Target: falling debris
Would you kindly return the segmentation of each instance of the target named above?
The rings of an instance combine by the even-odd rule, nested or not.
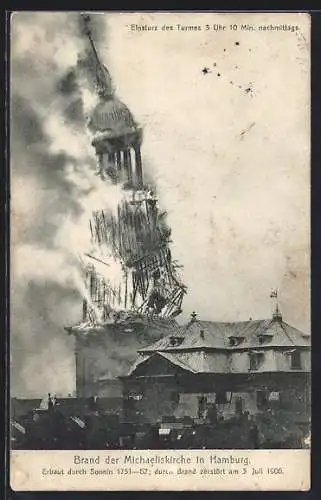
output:
[[[255,126],[255,122],[252,122],[249,126],[240,133],[241,140],[243,140],[245,135]]]
[[[253,88],[253,82],[250,82],[248,86],[245,90],[245,92],[246,94],[251,96],[252,97],[254,96],[255,92]]]

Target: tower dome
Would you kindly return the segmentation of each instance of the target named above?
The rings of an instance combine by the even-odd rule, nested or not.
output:
[[[126,105],[120,101],[117,97],[113,96],[109,98],[102,98],[98,104],[97,104],[92,113],[89,125],[94,133],[104,133],[111,137],[115,137],[136,131],[137,126],[132,114]]]
[[[142,130],[136,123],[128,107],[116,97],[112,79],[106,66],[101,63],[88,25],[90,18],[88,15],[82,16],[84,23],[84,29],[90,43],[92,59],[92,68],[95,75],[95,86],[99,97],[99,101],[90,115],[88,125],[93,134],[92,140],[92,144],[98,157],[99,173],[103,179],[106,173],[115,183],[121,182],[121,179],[127,178],[127,185],[132,186],[134,185],[139,188],[143,187],[142,166],[140,147],[142,139]]]

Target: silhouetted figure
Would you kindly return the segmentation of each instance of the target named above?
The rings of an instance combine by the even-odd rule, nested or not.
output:
[[[92,413],[92,412],[96,413],[97,411],[97,405],[96,398],[94,397],[90,397],[88,404],[89,408],[89,412]]]
[[[53,412],[52,410],[49,426],[50,424],[50,431],[52,443],[52,449],[59,449],[66,445],[68,446],[67,440],[66,429],[66,424],[65,419],[62,413],[57,409],[53,405]]]
[[[243,416],[244,422],[249,422],[250,420],[250,416],[249,411],[244,411]]]
[[[217,409],[216,405],[215,403],[211,405],[208,411],[208,416],[207,414],[208,419],[211,424],[216,424],[218,420]]]
[[[54,405],[53,406],[53,402],[51,398],[51,394],[49,392],[48,394],[48,411],[51,411],[52,410]]]
[[[235,413],[236,424],[241,425],[242,425],[243,421],[243,411],[241,409],[237,409]]]
[[[200,419],[204,419],[206,410],[207,402],[207,400],[205,396],[203,395],[199,397],[198,398],[198,418]]]
[[[258,449],[260,444],[259,441],[259,432],[258,427],[254,419],[254,417],[251,417],[250,420],[249,439],[253,449]]]
[[[160,439],[159,432],[160,426],[157,422],[156,424],[152,425],[149,430],[146,434],[144,440],[144,449],[162,449],[163,447],[163,441],[164,440]]]
[[[48,433],[42,424],[40,415],[38,413],[34,413],[31,417],[26,424],[27,435],[29,443],[28,446],[29,449],[47,449],[47,437]]]

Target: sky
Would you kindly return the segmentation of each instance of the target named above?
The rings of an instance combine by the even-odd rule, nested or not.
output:
[[[118,97],[127,105],[143,128],[144,137],[142,151],[144,173],[156,183],[160,206],[167,211],[172,233],[172,254],[183,266],[182,275],[188,290],[180,322],[188,320],[192,310],[206,320],[232,321],[271,317],[272,311],[271,290],[278,288],[280,307],[285,321],[305,331],[310,331],[309,286],[310,203],[309,16],[301,14],[258,14],[108,14],[92,14],[94,35],[102,59],[111,73]],[[77,13],[15,13],[12,20],[11,53],[11,328],[11,392],[19,396],[40,396],[50,391],[62,395],[74,391],[73,339],[67,336],[63,326],[74,324],[81,319],[82,286],[77,257],[86,246],[88,238],[88,218],[93,208],[100,206],[115,207],[120,195],[117,189],[102,183],[95,174],[95,159],[86,122],[95,103],[86,75],[75,70],[79,56],[84,54],[85,42],[80,29]],[[285,24],[299,25],[299,31],[260,31],[258,25]],[[204,25],[226,24],[226,31],[206,30]],[[249,22],[258,28],[253,32],[241,31],[240,25]],[[200,26],[202,30],[178,30],[176,26]],[[146,25],[158,27],[152,31],[136,29]],[[162,31],[163,25],[173,25],[173,30]],[[239,25],[236,31],[228,29],[235,22]]]

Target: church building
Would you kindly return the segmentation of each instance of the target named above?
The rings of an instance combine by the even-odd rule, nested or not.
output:
[[[268,319],[233,322],[224,322],[202,321],[194,313],[189,323],[175,332],[140,350],[136,362],[127,376],[122,378],[125,405],[127,409],[128,417],[133,418],[137,413],[147,420],[154,420],[166,416],[205,418],[204,411],[212,405],[223,415],[231,414],[238,410],[247,411],[253,414],[271,408],[283,408],[309,415],[310,340],[309,336],[285,322],[277,306],[274,316]]]

